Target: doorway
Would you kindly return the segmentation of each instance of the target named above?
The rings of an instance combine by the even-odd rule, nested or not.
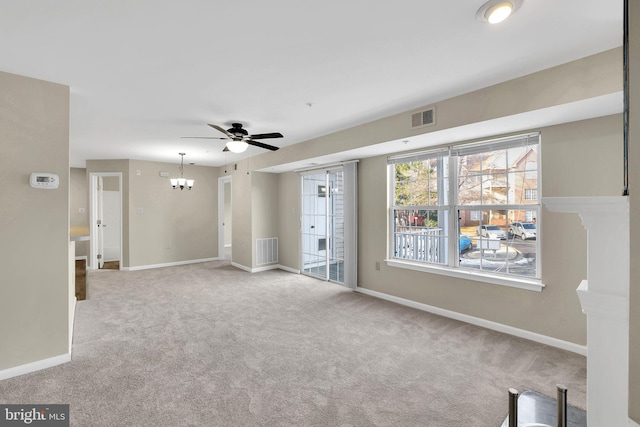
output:
[[[90,173],[90,198],[91,202],[90,223],[91,244],[89,269],[102,269],[107,265],[108,267],[120,269],[122,264],[122,173]]]
[[[302,258],[304,274],[342,284],[344,283],[344,204],[342,186],[342,170],[332,170],[324,172],[302,175]]]
[[[349,163],[344,165],[320,171],[312,171],[301,173],[301,231],[300,235],[301,247],[301,270],[304,274],[352,288],[356,288],[356,272],[357,268],[356,251],[356,209],[357,205],[355,163]]]
[[[218,177],[218,255],[219,259],[232,259],[232,204],[231,200],[232,190],[232,176]]]

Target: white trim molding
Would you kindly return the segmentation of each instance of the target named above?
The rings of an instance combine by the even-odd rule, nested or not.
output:
[[[22,375],[34,372],[70,362],[71,360],[71,353],[65,354],[37,361],[11,368],[0,371],[0,380],[3,380]]]
[[[578,197],[542,198],[549,211],[579,214],[587,233],[587,279],[582,281],[576,290],[583,311],[587,316],[587,340],[588,344],[587,365],[587,424],[593,426],[622,426],[629,423],[628,409],[629,373],[629,315],[630,231],[629,198],[622,197]]]
[[[436,265],[397,259],[386,259],[385,261],[388,266],[398,268],[402,268],[427,273],[436,274],[492,284],[510,287],[531,291],[540,292],[544,289],[545,285],[538,279],[530,279],[512,276],[505,276],[493,275],[486,273],[480,273],[474,270],[466,270],[458,267],[454,268],[446,266],[440,266]]]
[[[251,273],[255,273],[272,270],[277,269],[283,270],[292,273],[296,274],[300,274],[300,271],[283,265],[277,264],[273,264],[259,267],[255,268],[251,268],[237,263],[231,262],[231,265],[244,271]]]
[[[166,263],[147,265],[128,267],[121,267],[120,269],[123,271],[136,271],[150,269],[169,267],[176,266],[215,261],[219,260],[221,258],[215,257],[214,258],[210,258],[191,260],[181,261]]]
[[[71,313],[71,318],[69,324],[69,355],[73,354],[72,353],[73,337],[74,330],[75,316],[77,304],[77,297],[74,296],[72,301],[73,305],[70,311]]]
[[[555,338],[521,329],[499,323],[437,307],[375,291],[360,287],[355,291],[368,295],[424,311],[445,317],[515,336],[582,355],[587,355],[587,348],[584,346]]]

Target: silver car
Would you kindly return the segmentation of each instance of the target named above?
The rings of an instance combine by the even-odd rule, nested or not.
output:
[[[507,236],[505,232],[499,227],[495,225],[482,225],[478,227],[478,234],[483,237],[489,238],[496,239],[506,240]]]
[[[517,236],[524,240],[531,238],[532,239],[536,239],[536,223],[527,223],[515,222],[510,225],[509,229],[509,233],[512,235]]]

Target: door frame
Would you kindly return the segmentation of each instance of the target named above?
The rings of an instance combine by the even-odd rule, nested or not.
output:
[[[97,253],[98,243],[97,239],[98,233],[97,221],[98,197],[97,185],[98,177],[118,177],[120,201],[120,249],[119,260],[120,270],[123,266],[122,258],[123,258],[123,212],[122,196],[123,192],[122,183],[122,172],[91,172],[89,175],[89,187],[90,209],[90,252],[88,269],[97,269],[98,264]]]
[[[225,224],[224,220],[225,206],[225,184],[229,182],[229,190],[232,195],[232,176],[224,176],[218,178],[218,259],[225,259]],[[231,210],[232,208],[232,202],[231,204]]]
[[[330,179],[331,173],[339,172],[344,174],[344,169],[343,165],[338,165],[320,169],[316,169],[300,172],[300,223],[299,244],[300,252],[299,256],[300,268],[301,273],[318,279],[336,283],[346,287],[344,274],[342,281],[332,280],[330,276],[330,262],[333,257],[332,252],[336,248],[331,246],[336,244],[331,242],[335,236],[331,220],[330,207],[333,202],[329,191],[330,187]],[[304,182],[305,178],[310,176],[324,176],[324,183],[325,191],[324,196],[320,196],[320,191],[317,197],[324,197],[325,209],[324,222],[323,226],[324,232],[324,238],[318,237],[315,242],[317,248],[320,240],[325,239],[324,260],[324,277],[317,275],[305,272],[304,221],[305,212],[304,187]],[[344,240],[347,236],[340,236]],[[322,251],[318,248],[318,252]]]

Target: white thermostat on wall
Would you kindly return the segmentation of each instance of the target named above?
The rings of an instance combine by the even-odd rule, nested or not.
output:
[[[30,176],[30,186],[34,188],[45,189],[54,189],[58,188],[59,183],[59,179],[58,175],[49,173],[32,173]]]

